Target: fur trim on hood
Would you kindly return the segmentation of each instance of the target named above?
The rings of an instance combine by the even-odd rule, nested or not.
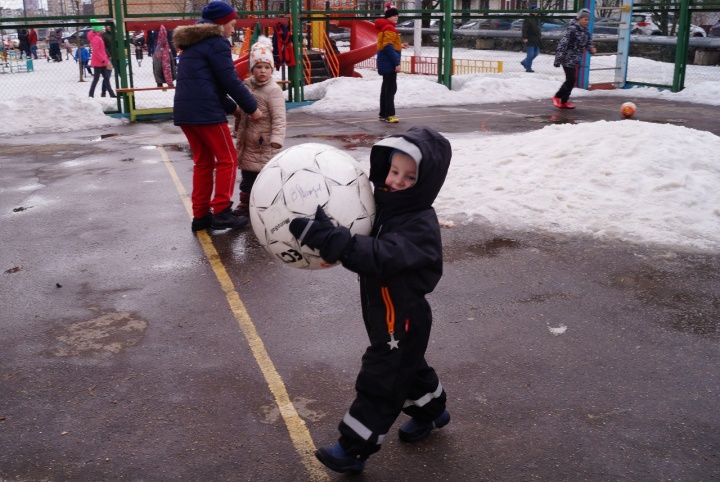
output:
[[[210,37],[217,36],[223,36],[223,26],[211,23],[199,23],[197,24],[177,27],[174,32],[173,37],[173,44],[178,49],[183,50],[204,40]]]

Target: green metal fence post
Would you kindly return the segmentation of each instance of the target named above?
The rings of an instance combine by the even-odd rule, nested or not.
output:
[[[675,66],[673,78],[672,92],[678,92],[684,89],[685,76],[686,72],[689,43],[690,18],[689,5],[689,0],[681,0],[680,9],[680,13],[678,25],[676,50],[675,57]]]
[[[453,6],[453,0],[444,0],[443,4],[445,28],[444,35],[442,78],[442,84],[451,90],[452,74],[452,50],[453,20],[452,16]]]
[[[303,65],[302,50],[303,46],[302,27],[299,15],[301,4],[301,0],[291,0],[290,4],[291,14],[292,32],[294,55],[296,65],[290,69],[292,87],[291,91],[294,102],[302,101],[301,94],[302,89],[301,84]]]
[[[120,79],[120,88],[128,88],[127,64],[126,60],[124,40],[125,36],[125,26],[122,0],[113,0],[109,5],[109,12],[112,16],[114,9],[114,14],[115,26],[112,41],[114,49],[117,55],[117,62],[116,66]],[[130,108],[128,97],[123,95],[123,112],[129,112]]]

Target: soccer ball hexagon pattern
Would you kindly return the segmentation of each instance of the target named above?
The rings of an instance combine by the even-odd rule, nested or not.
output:
[[[319,269],[329,266],[321,258],[318,251],[300,245],[289,230],[290,221],[296,217],[314,217],[318,205],[322,206],[326,213],[335,224],[349,228],[352,234],[370,234],[375,213],[375,204],[370,181],[358,163],[348,154],[332,146],[316,143],[307,143],[291,147],[272,158],[258,175],[251,191],[250,202],[250,218],[254,232],[262,246],[286,265],[298,268]]]

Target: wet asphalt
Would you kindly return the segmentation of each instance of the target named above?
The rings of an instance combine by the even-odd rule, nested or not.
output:
[[[326,471],[312,457],[313,448],[335,442],[337,424],[354,396],[353,384],[367,340],[359,314],[357,277],[342,268],[314,271],[295,270],[278,264],[258,244],[250,229],[192,235],[187,205],[193,167],[185,137],[169,121],[155,121],[93,131],[0,138],[0,242],[0,328],[0,481],[210,480],[275,481],[335,480],[412,481],[713,481],[720,477],[720,253],[695,252],[668,246],[652,246],[538,232],[515,232],[491,225],[459,223],[443,229],[446,273],[430,299],[436,320],[427,359],[436,368],[447,391],[452,423],[417,445],[398,442],[395,425],[381,451],[369,460],[363,475],[349,478]],[[418,125],[429,125],[442,132],[477,132],[481,135],[521,133],[553,124],[619,119],[617,97],[579,98],[575,111],[558,111],[542,101],[401,110],[401,124],[378,123],[375,112],[311,115],[288,111],[287,145],[321,141],[349,149],[368,149],[379,137]],[[640,98],[637,119],[720,133],[717,108]]]

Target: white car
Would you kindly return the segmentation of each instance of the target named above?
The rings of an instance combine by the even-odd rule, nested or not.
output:
[[[7,46],[7,41],[12,42],[12,47],[14,48],[18,48],[19,44],[18,34],[16,33],[13,33],[5,35],[2,38],[3,42],[3,46]]]
[[[632,15],[631,34],[638,35],[661,35],[663,34],[660,28],[655,22],[652,13],[637,13]],[[698,26],[691,24],[690,27],[690,35],[693,37],[704,37],[707,35],[704,29]],[[667,31],[670,32],[672,30],[674,21],[674,16],[672,12],[668,14],[668,26]],[[675,25],[675,35],[677,31],[677,25]]]

